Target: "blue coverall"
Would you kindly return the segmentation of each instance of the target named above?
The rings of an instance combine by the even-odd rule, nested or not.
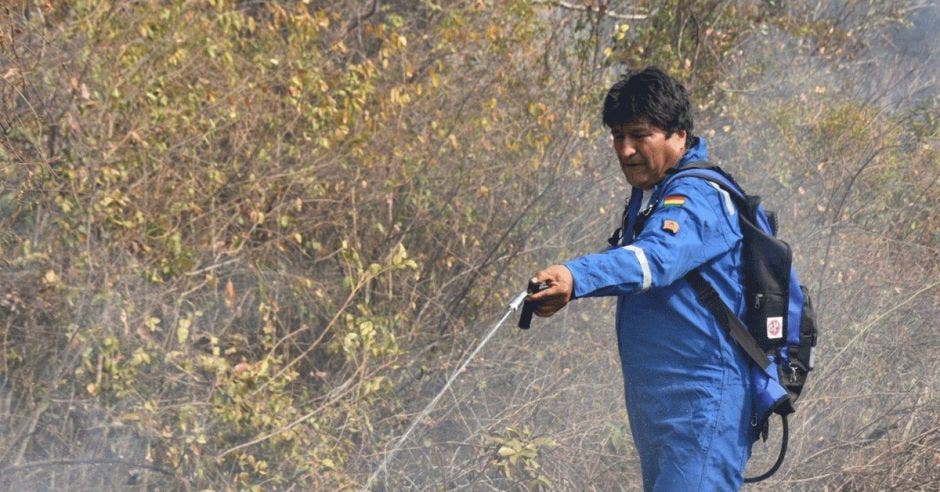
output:
[[[573,298],[617,295],[616,326],[630,425],[642,468],[644,490],[653,491],[736,490],[742,486],[744,469],[751,452],[751,392],[747,357],[698,299],[683,275],[696,268],[715,287],[724,302],[742,317],[744,310],[741,274],[742,236],[735,207],[726,192],[698,177],[679,177],[662,187],[666,179],[645,194],[658,205],[637,236],[632,232],[644,198],[644,190],[633,188],[622,245],[566,262],[574,281]],[[676,166],[708,158],[705,140],[697,139]]]

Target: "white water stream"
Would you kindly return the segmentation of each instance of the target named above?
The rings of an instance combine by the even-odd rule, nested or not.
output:
[[[488,342],[509,316],[521,306],[528,292],[523,291],[510,302],[508,310],[486,335],[475,349],[453,373],[440,391],[420,413],[411,424],[406,431],[397,441],[392,449],[386,453],[386,456],[380,465],[369,478],[364,488],[365,492],[371,490],[379,474],[387,468],[388,463],[394,456],[416,427],[430,411],[477,354]]]

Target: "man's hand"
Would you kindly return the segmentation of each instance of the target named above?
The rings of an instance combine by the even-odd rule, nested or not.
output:
[[[567,305],[571,298],[573,290],[573,278],[568,268],[562,265],[553,265],[537,273],[532,280],[536,282],[545,282],[549,287],[541,292],[528,295],[527,300],[538,303],[535,314],[541,317],[549,317]]]

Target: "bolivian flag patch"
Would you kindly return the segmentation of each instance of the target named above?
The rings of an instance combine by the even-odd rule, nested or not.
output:
[[[670,195],[665,197],[663,205],[666,207],[670,207],[683,206],[686,201],[686,197],[682,195]]]

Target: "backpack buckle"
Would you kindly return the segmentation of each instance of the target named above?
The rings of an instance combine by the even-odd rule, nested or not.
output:
[[[607,240],[608,244],[612,247],[618,246],[621,241],[623,237],[623,228],[617,228],[613,233]]]
[[[752,416],[750,420],[750,424],[752,428],[757,434],[763,442],[766,442],[769,432],[769,419],[764,419],[761,423],[756,416]]]

